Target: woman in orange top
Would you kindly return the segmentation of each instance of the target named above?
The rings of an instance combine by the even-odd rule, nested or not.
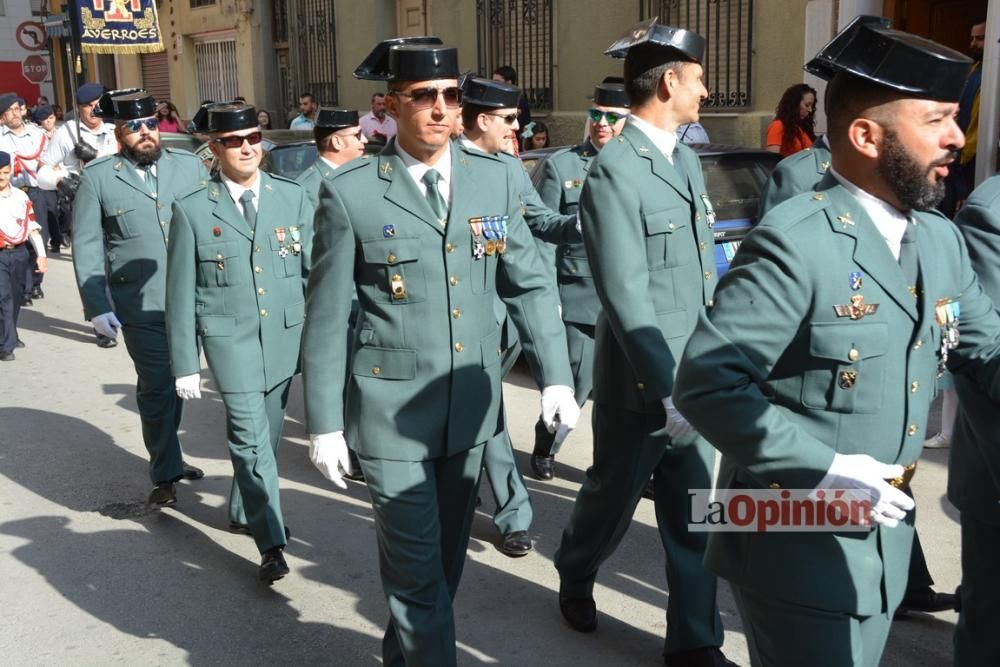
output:
[[[814,131],[816,96],[816,90],[804,83],[791,86],[784,93],[776,110],[776,117],[767,128],[765,145],[768,150],[787,156],[812,146],[816,138]]]

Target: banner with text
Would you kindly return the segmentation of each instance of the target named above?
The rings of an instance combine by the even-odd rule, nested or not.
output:
[[[80,8],[81,48],[83,52],[107,54],[122,53],[151,53],[163,51],[155,0],[77,0]]]

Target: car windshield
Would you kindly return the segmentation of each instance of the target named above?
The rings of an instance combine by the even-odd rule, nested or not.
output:
[[[755,219],[758,211],[761,192],[777,160],[766,155],[731,153],[727,154],[701,155],[701,164],[707,189],[719,221],[734,221],[739,220],[749,222]]]
[[[266,171],[292,179],[297,177],[317,160],[318,154],[315,144],[311,143],[283,145],[273,145],[268,149],[266,149],[264,161],[262,168]]]

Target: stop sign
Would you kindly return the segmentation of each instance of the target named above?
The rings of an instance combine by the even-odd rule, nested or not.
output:
[[[48,78],[49,68],[45,59],[39,55],[29,55],[22,63],[22,71],[23,75],[29,82],[36,83],[42,83]]]

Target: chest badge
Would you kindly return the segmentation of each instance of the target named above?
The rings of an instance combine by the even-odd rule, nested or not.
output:
[[[835,312],[838,317],[848,317],[852,320],[862,320],[865,316],[874,314],[878,311],[879,304],[866,304],[864,301],[864,296],[860,294],[855,294],[850,299],[850,304],[833,306]]]
[[[217,226],[213,228],[212,232],[214,237],[220,237],[222,233],[222,231],[220,227]]]
[[[710,228],[713,227],[716,221],[716,214],[712,204],[707,194],[701,192],[700,197],[704,205],[706,214],[706,220],[707,224]]]
[[[950,351],[958,347],[959,339],[960,303],[949,299],[940,299],[936,302],[935,311],[935,318],[940,330],[940,351],[938,369],[938,377],[942,376],[946,369],[946,364]]]
[[[393,238],[396,234],[394,225],[389,224],[382,227],[382,233],[384,238]]]
[[[851,290],[854,291],[861,290],[863,281],[863,276],[861,272],[851,272],[849,275],[849,282]]]

